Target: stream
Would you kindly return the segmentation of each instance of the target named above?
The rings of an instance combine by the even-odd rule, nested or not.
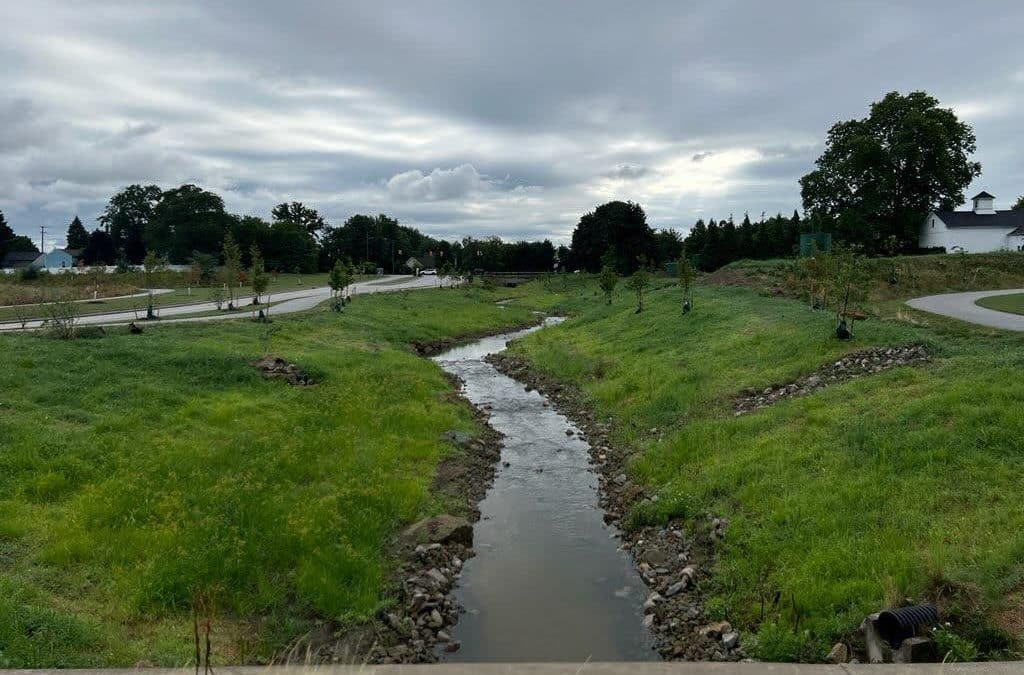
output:
[[[454,596],[465,609],[452,635],[463,644],[457,653],[438,653],[443,660],[472,662],[491,661],[630,661],[659,659],[641,619],[646,590],[628,555],[619,549],[615,531],[603,523],[603,512],[598,503],[597,479],[589,464],[589,447],[569,420],[555,411],[541,394],[504,375],[482,359],[505,349],[508,342],[541,328],[537,327],[483,339],[442,353],[433,359],[440,367],[463,380],[463,395],[473,404],[490,412],[490,425],[504,435],[501,460],[493,485],[480,505],[481,519],[474,525],[474,545],[477,555],[466,562]],[[556,323],[561,319],[547,318],[544,325]]]

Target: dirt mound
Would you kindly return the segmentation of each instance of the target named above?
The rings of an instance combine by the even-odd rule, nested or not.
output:
[[[279,357],[273,356],[267,356],[251,362],[251,365],[261,372],[266,379],[282,379],[294,386],[308,386],[316,383],[314,379],[294,364],[290,363]]]

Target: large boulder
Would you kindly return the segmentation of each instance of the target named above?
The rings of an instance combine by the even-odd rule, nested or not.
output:
[[[414,543],[458,543],[468,547],[472,546],[473,536],[472,524],[466,518],[443,514],[421,520],[408,527],[403,533],[403,537]]]

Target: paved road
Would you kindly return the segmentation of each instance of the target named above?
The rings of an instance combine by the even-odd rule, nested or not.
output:
[[[950,317],[975,324],[1012,331],[1024,331],[1024,316],[988,309],[974,304],[978,299],[992,296],[1024,293],[1024,289],[1008,289],[1009,290],[953,293],[927,296],[910,300],[906,303],[913,308]]]
[[[311,309],[330,297],[330,288],[325,286],[273,294],[270,298],[273,304],[270,310],[271,317]],[[193,317],[183,315],[215,311],[216,307],[211,301],[189,305],[159,309],[160,323],[203,322],[244,318],[250,318],[250,312],[230,312]],[[437,278],[432,276],[406,276],[407,282],[381,285],[381,281],[389,281],[403,278],[396,275],[353,284],[349,289],[350,295],[411,290],[438,287]],[[78,317],[76,325],[122,325],[137,320],[135,311],[118,311],[114,312]],[[0,331],[21,330],[21,324],[17,322],[0,323]],[[43,322],[36,320],[27,322],[25,329],[29,330],[39,328]],[[251,295],[237,299],[238,304],[242,306],[252,301]]]

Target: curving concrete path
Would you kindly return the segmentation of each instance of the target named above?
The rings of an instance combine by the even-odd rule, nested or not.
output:
[[[985,308],[975,304],[978,299],[986,297],[1024,293],[1024,289],[1007,289],[1007,290],[952,293],[928,296],[908,300],[906,304],[916,309],[941,315],[984,326],[1013,331],[1024,331],[1024,316]]]
[[[270,294],[272,317],[311,309],[330,297],[331,289],[327,286]],[[159,323],[203,322],[246,318],[250,318],[250,311],[212,314],[201,316],[182,316],[196,313],[216,311],[216,306],[211,302],[201,302],[194,304],[158,309]],[[401,279],[400,274],[357,283],[349,287],[348,295],[353,295],[433,288],[439,286],[435,276],[406,276],[407,282],[380,286],[381,281]],[[121,311],[84,316],[76,318],[76,325],[99,325],[103,326],[124,325],[137,320],[135,311]],[[0,332],[22,330],[20,322],[0,323]],[[26,322],[25,331],[42,327],[43,319]],[[237,298],[238,303],[243,306],[252,300],[251,296]]]

